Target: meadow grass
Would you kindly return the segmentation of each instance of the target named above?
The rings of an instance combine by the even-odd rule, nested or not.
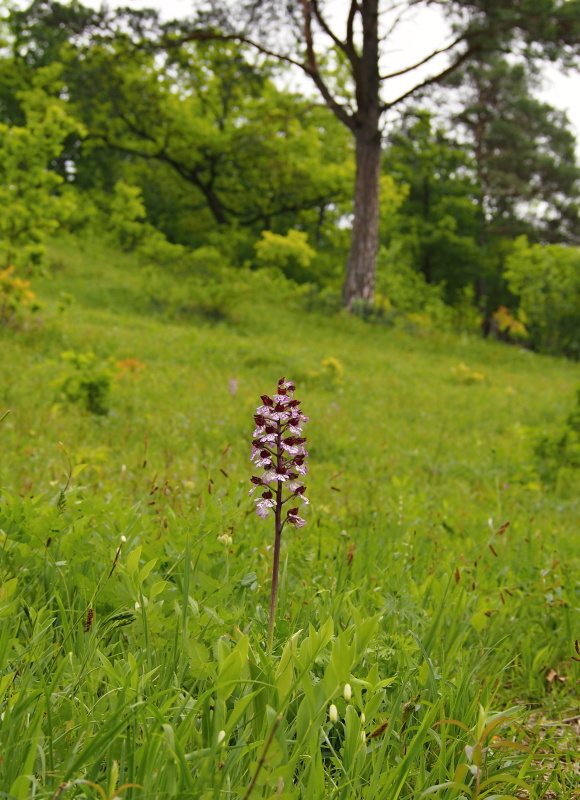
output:
[[[54,271],[34,286],[45,308],[23,328],[0,330],[0,413],[12,411],[0,424],[0,667],[0,796],[24,798],[385,798],[569,798],[578,797],[577,716],[580,567],[577,550],[580,503],[576,475],[566,471],[556,484],[544,485],[533,449],[534,433],[551,430],[572,406],[578,366],[499,344],[427,329],[415,331],[371,325],[344,313],[315,313],[307,296],[267,278],[208,288],[100,245],[62,240],[53,244]],[[284,535],[278,617],[272,654],[266,648],[272,527],[257,518],[248,499],[252,418],[260,394],[270,392],[281,375],[293,379],[309,417],[308,525]],[[80,378],[61,353],[95,354],[86,371],[96,382],[112,380],[107,414],[93,414],[71,397]]]

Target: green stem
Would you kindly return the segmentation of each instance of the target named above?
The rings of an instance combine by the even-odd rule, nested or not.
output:
[[[275,530],[274,553],[272,571],[272,581],[270,601],[270,606],[268,630],[268,650],[271,651],[273,642],[278,589],[281,536],[283,524],[282,519],[282,481],[277,481],[275,513]],[[276,468],[280,467],[283,454],[281,445],[282,431],[280,421],[278,421]]]

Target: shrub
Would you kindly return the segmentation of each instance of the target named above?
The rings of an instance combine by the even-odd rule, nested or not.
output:
[[[521,341],[526,339],[528,335],[527,329],[523,323],[519,318],[514,316],[506,306],[501,306],[492,314],[492,318],[497,326],[497,330],[501,337],[509,341]]]
[[[429,329],[448,329],[453,323],[453,311],[443,300],[443,285],[428,284],[423,275],[415,270],[405,259],[396,245],[395,245],[388,249],[381,247],[378,256],[376,289],[374,302],[372,306],[362,301],[353,306],[353,312],[359,316],[391,324],[397,324],[414,332]]]
[[[529,245],[527,237],[519,237],[515,243],[513,251],[506,261],[506,277],[510,291],[519,298],[521,316],[528,330],[530,344],[538,350],[550,353],[562,354],[576,359],[580,357],[580,249],[560,245]]]
[[[70,403],[78,404],[90,413],[101,416],[108,414],[109,410],[109,398],[113,377],[113,373],[107,364],[100,363],[96,355],[92,352],[65,351],[60,355],[66,366],[53,384],[62,399]]]
[[[576,404],[565,419],[561,422],[553,433],[543,432],[536,437],[534,451],[539,463],[539,471],[543,478],[549,482],[556,482],[568,472],[580,469],[580,389],[577,390]]]
[[[302,282],[309,280],[311,276],[308,270],[317,253],[307,244],[307,234],[297,230],[289,230],[285,236],[268,231],[263,231],[261,239],[255,245],[258,262],[264,266],[278,268],[287,277]]]
[[[75,205],[72,196],[59,196],[57,190],[63,179],[51,170],[50,166],[61,153],[65,139],[71,132],[80,130],[79,125],[56,103],[46,106],[47,98],[32,92],[24,97],[27,125],[20,127],[0,123],[0,203],[2,210],[0,217],[0,262],[6,267],[12,264],[21,269],[29,270],[43,263],[45,255],[44,240],[47,234],[57,229],[61,221],[68,217]]]
[[[0,323],[8,324],[21,317],[23,312],[32,308],[35,295],[30,289],[30,281],[21,279],[15,273],[14,267],[11,266],[3,270],[0,270]]]

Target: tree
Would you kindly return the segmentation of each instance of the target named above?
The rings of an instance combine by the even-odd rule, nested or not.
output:
[[[58,64],[69,107],[89,131],[84,141],[71,139],[61,161],[77,188],[109,195],[120,180],[141,187],[149,221],[165,232],[171,240],[197,248],[218,229],[237,229],[229,240],[247,241],[236,254],[240,262],[256,256],[252,246],[264,229],[283,234],[294,227],[304,230],[323,255],[327,271],[337,271],[336,236],[329,235],[335,221],[346,213],[353,173],[352,147],[347,133],[325,106],[276,86],[272,79],[272,65],[264,57],[232,41],[197,41],[160,51],[161,29],[157,26],[154,45],[145,41],[144,28],[154,25],[155,12],[134,18],[129,10],[89,12],[76,2],[66,8],[46,0],[36,0],[27,10],[11,15],[14,57],[23,72],[32,73],[46,63]]]
[[[482,257],[478,240],[480,226],[478,208],[479,190],[477,184],[473,159],[467,147],[453,139],[450,133],[440,127],[436,128],[431,113],[419,110],[411,110],[403,116],[400,124],[389,133],[383,160],[383,171],[408,188],[395,225],[389,232],[388,239],[400,241],[412,257],[412,261],[428,283],[445,283],[448,296],[452,298],[461,287],[473,285],[482,268]]]
[[[526,235],[533,241],[579,243],[580,239],[580,219],[577,199],[580,175],[575,153],[576,142],[565,113],[534,97],[533,92],[537,87],[537,79],[525,64],[513,64],[500,57],[476,58],[448,79],[454,90],[454,98],[463,108],[452,120],[460,129],[474,156],[480,192],[481,244],[485,245],[491,238]]]
[[[62,178],[50,169],[50,164],[59,154],[68,135],[79,128],[78,123],[67,114],[62,103],[56,102],[38,86],[28,90],[22,101],[26,116],[26,126],[0,124],[0,203],[3,210],[0,219],[0,268],[13,266],[30,272],[32,268],[42,262],[44,255],[44,236],[58,226],[60,220],[65,219],[73,209],[69,197],[56,195],[55,189],[62,183]]]
[[[269,77],[269,69],[249,64],[243,49],[234,43],[204,42],[184,46],[175,60],[163,63],[149,52],[135,53],[121,45],[112,51],[95,43],[84,57],[80,85],[68,84],[73,106],[89,131],[85,149],[114,151],[123,160],[118,166],[141,182],[152,176],[156,189],[144,195],[153,214],[156,194],[158,187],[175,194],[175,181],[168,183],[169,173],[187,187],[187,198],[178,193],[198,236],[205,237],[213,230],[235,228],[246,231],[252,244],[264,229],[284,234],[298,225],[317,240],[327,222],[342,213],[352,179],[352,158],[349,140],[327,109],[299,96],[279,90]],[[156,170],[126,168],[139,162],[161,166],[164,173]],[[185,222],[183,208],[173,208],[178,218]],[[87,168],[79,163],[78,180],[82,180]],[[191,240],[183,243],[199,246],[205,242]]]
[[[526,237],[517,238],[512,252],[507,259],[506,277],[511,291],[519,298],[520,311],[529,333],[531,344],[539,350],[580,359],[580,252],[579,248],[554,244],[543,246],[539,244],[530,245]]]
[[[166,26],[165,47],[196,39],[221,38],[247,43],[268,56],[292,65],[307,75],[337,118],[354,135],[356,167],[351,245],[342,297],[348,309],[358,300],[372,302],[375,279],[379,221],[379,183],[381,155],[381,120],[386,112],[426,87],[440,82],[477,53],[507,49],[516,43],[529,58],[543,57],[572,59],[578,52],[580,40],[580,0],[459,0],[452,0],[442,5],[451,23],[452,39],[428,53],[416,63],[394,71],[382,71],[382,54],[399,21],[407,10],[420,11],[437,4],[429,0],[408,0],[403,4],[386,0],[350,0],[349,4],[327,3],[322,0],[239,0],[233,4],[227,0],[210,0],[200,8],[197,17],[187,26],[179,22]],[[410,89],[388,100],[383,92],[389,81],[402,75],[420,75],[419,69],[429,64],[434,64],[433,72],[426,78],[419,77]],[[329,12],[347,6],[342,36],[337,34]],[[342,67],[339,80],[335,80],[328,65],[334,58]],[[447,53],[448,61],[441,67],[437,57]]]
[[[343,290],[345,304],[350,309],[356,301],[372,302],[374,288],[379,224],[379,196],[382,126],[386,113],[419,92],[440,83],[476,55],[513,51],[517,56],[533,61],[546,57],[572,65],[580,49],[580,0],[450,0],[444,3],[439,0],[288,0],[198,0],[193,18],[161,24],[156,12],[121,9],[116,12],[102,10],[80,24],[78,14],[67,22],[61,5],[50,0],[35,0],[31,7],[32,21],[47,27],[47,20],[69,29],[78,40],[106,40],[106,46],[113,50],[117,44],[130,45],[135,53],[178,53],[193,42],[228,41],[249,46],[266,57],[301,70],[312,82],[331,111],[353,138],[356,164],[351,243]],[[410,13],[418,14],[437,5],[448,18],[451,33],[448,39],[416,62],[394,71],[384,67],[387,49],[400,20]],[[408,89],[388,97],[386,91],[403,75],[413,81]],[[30,29],[22,24],[21,50],[38,59],[30,45]],[[332,14],[345,16],[340,36]]]

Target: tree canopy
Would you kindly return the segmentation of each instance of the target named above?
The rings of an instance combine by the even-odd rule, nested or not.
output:
[[[188,251],[198,252],[191,265],[223,263],[253,269],[275,268],[293,280],[341,296],[348,310],[372,311],[379,246],[383,247],[380,264],[408,276],[410,270],[451,304],[471,291],[484,315],[519,301],[504,270],[516,238],[524,234],[531,245],[578,245],[580,234],[575,138],[565,115],[537,97],[543,59],[574,67],[577,59],[580,0],[509,2],[389,3],[383,0],[343,3],[315,0],[194,3],[190,18],[163,22],[156,10],[88,9],[81,4],[36,0],[27,9],[12,9],[2,23],[4,47],[0,54],[0,124],[5,155],[1,190],[9,210],[0,233],[0,245],[8,261],[33,262],[42,250],[42,238],[61,224],[77,231],[102,228],[124,248],[152,247],[174,261]],[[414,62],[389,69],[388,51],[401,19],[439,6],[449,25],[449,37]],[[296,89],[296,71],[312,82]],[[408,89],[400,90],[400,77],[409,79]]]

